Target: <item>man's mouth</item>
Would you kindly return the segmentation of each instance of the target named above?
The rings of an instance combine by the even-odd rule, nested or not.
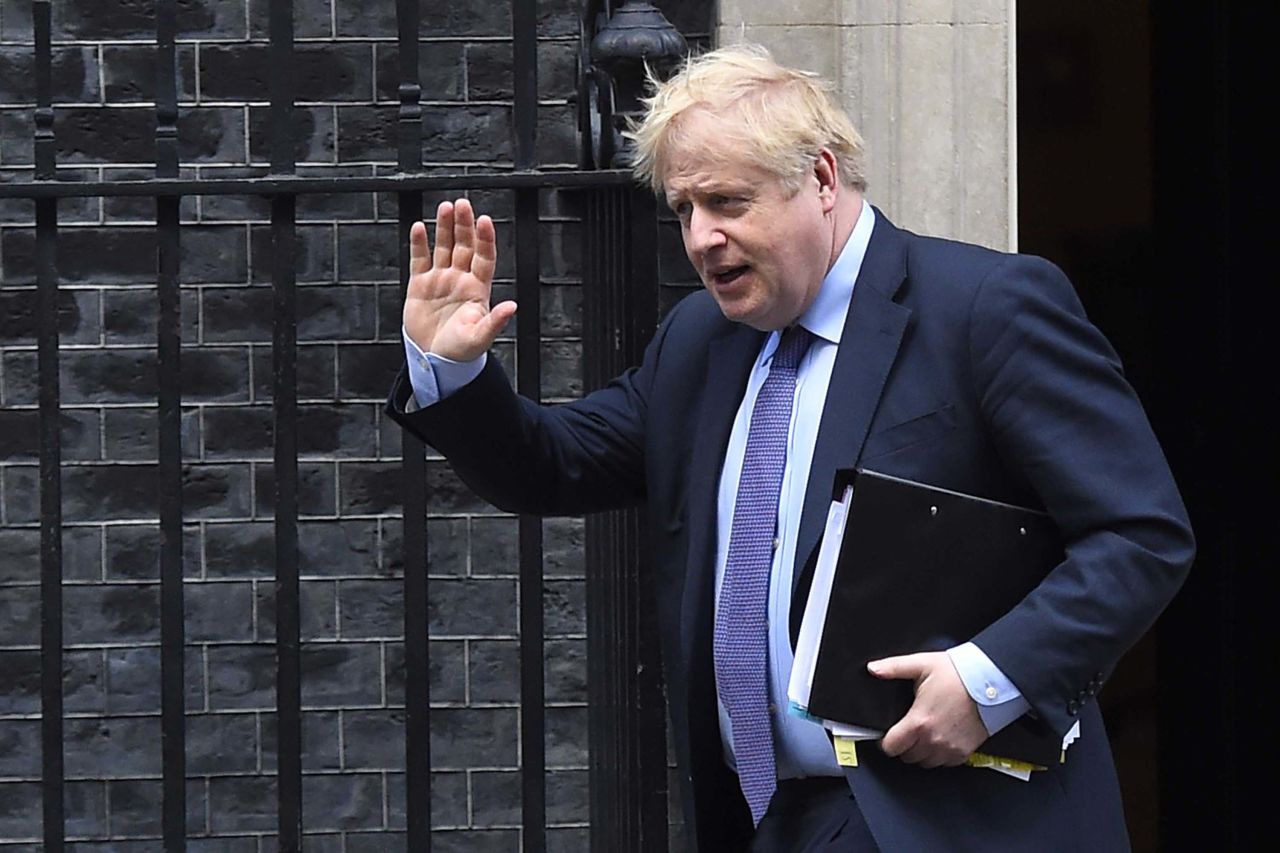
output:
[[[712,273],[711,278],[716,285],[722,286],[730,284],[739,278],[749,270],[749,266],[744,265],[727,269]]]

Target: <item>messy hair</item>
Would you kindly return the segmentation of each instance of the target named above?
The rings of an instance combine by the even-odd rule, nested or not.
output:
[[[793,190],[797,189],[823,147],[831,151],[837,161],[841,183],[863,192],[866,188],[863,140],[846,114],[831,98],[831,86],[814,73],[781,66],[763,46],[740,43],[688,58],[675,75],[663,83],[650,73],[645,115],[626,134],[635,144],[633,171],[636,179],[661,194],[667,162],[686,134],[682,118],[692,111],[707,111],[722,121],[717,133],[725,140],[724,150],[772,173]]]

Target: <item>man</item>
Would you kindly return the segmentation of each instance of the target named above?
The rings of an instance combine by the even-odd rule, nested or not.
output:
[[[700,850],[1112,850],[1128,848],[1116,777],[1100,715],[1091,700],[1121,655],[1150,625],[1184,579],[1194,551],[1185,511],[1150,427],[1107,342],[1086,319],[1068,281],[1047,262],[901,232],[863,200],[862,140],[813,75],[778,66],[760,49],[739,46],[699,56],[656,90],[636,131],[637,175],[661,193],[679,218],[687,254],[707,289],[682,301],[664,321],[640,366],[578,403],[542,408],[518,398],[486,351],[516,306],[488,304],[495,259],[493,224],[463,201],[439,206],[434,251],[420,222],[411,231],[412,276],[403,315],[409,366],[394,386],[388,411],[448,457],[462,478],[493,504],[511,511],[574,514],[646,503],[655,547],[649,580],[656,592],[673,736],[690,834]],[[1026,599],[966,643],[869,663],[876,676],[913,680],[916,698],[909,712],[850,768],[839,767],[822,728],[785,712],[792,651],[787,634],[799,571],[817,545],[836,468],[854,465],[1000,501],[1046,509],[1062,533],[1066,557]],[[1066,761],[1021,781],[960,764],[989,736],[1026,712],[1061,734],[1081,724]]]

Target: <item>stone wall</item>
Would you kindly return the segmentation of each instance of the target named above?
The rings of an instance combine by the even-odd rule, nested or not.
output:
[[[379,409],[401,357],[395,198],[369,193],[300,198],[298,279],[305,828],[308,850],[403,850],[403,695],[399,433]],[[59,245],[64,531],[67,830],[76,851],[158,851],[161,825],[154,210],[148,199],[86,199],[59,203]],[[182,271],[188,814],[192,850],[246,851],[275,849],[270,244],[267,204],[257,197],[208,197],[183,200]],[[438,458],[430,460],[428,509],[434,826],[438,850],[517,850],[519,825],[516,520],[477,500]],[[0,202],[0,850],[35,850],[40,834],[39,558],[33,204]],[[79,179],[142,178],[153,172],[154,3],[131,0],[79,0],[52,6],[58,166]],[[393,0],[299,0],[295,5],[298,93],[296,148],[300,174],[370,175],[394,169],[397,70]],[[268,154],[266,0],[183,0],[178,4],[182,174],[203,178],[265,174]],[[455,170],[511,163],[510,5],[423,1],[424,157],[432,169]],[[586,850],[587,784],[585,626],[581,520],[546,521],[547,740],[549,844],[552,850]],[[543,205],[543,394],[559,400],[582,393],[578,204],[569,194],[545,193]],[[542,0],[539,4],[539,152],[544,166],[577,162],[573,93],[578,31],[577,0]],[[0,0],[0,182],[31,179],[34,55],[30,0]],[[502,192],[472,195],[499,222],[499,292],[512,289],[511,198]],[[688,34],[708,33],[710,4],[662,4]],[[676,270],[680,245],[668,222],[663,243]],[[497,347],[498,358],[513,361],[511,339]]]

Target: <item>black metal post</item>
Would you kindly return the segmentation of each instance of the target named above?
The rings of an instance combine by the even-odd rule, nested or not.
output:
[[[302,849],[302,828],[300,608],[298,530],[296,291],[296,195],[282,194],[272,198],[273,373],[275,521],[278,762],[277,766],[279,850],[291,853]],[[291,175],[295,172],[293,113],[293,13],[291,0],[272,0],[269,11],[269,37],[273,71],[270,90],[271,168],[272,175]]]
[[[60,414],[57,243],[58,216],[56,199],[44,199],[36,201],[37,321],[40,433],[41,615],[41,713],[43,822],[44,850],[54,853],[64,850],[65,828],[62,646],[63,640],[62,593],[62,535]],[[56,177],[55,146],[51,78],[51,3],[36,0],[32,7],[36,57],[35,180],[52,182]]]
[[[523,853],[542,853],[546,848],[545,715],[542,523],[540,517],[527,515],[519,519],[520,743],[522,778]],[[521,394],[537,402],[541,397],[540,280],[538,194],[536,187],[515,190],[516,295],[520,310],[517,335],[517,385]],[[513,0],[513,37],[515,169],[530,170],[536,166],[537,88],[537,0]]]
[[[185,634],[181,420],[181,328],[179,270],[180,235],[179,197],[171,195],[156,197],[157,222],[158,322],[157,330],[159,515],[161,539],[160,555],[161,607],[161,741],[163,788],[162,811],[163,846],[166,853],[180,853],[186,849],[185,721],[184,656]],[[171,0],[157,2],[156,178],[173,179],[178,177],[177,124],[176,3]]]
[[[408,850],[430,852],[431,846],[430,714],[427,549],[426,527],[427,499],[424,445],[408,431],[402,431],[403,523],[404,573],[403,577],[405,666],[406,670],[405,705],[406,828]],[[420,12],[417,0],[398,0],[399,68],[398,166],[402,175],[422,171],[422,119],[419,76],[419,38]],[[399,265],[401,281],[407,283],[410,274],[408,246],[409,229],[422,215],[422,191],[409,189],[398,194],[399,216]]]

